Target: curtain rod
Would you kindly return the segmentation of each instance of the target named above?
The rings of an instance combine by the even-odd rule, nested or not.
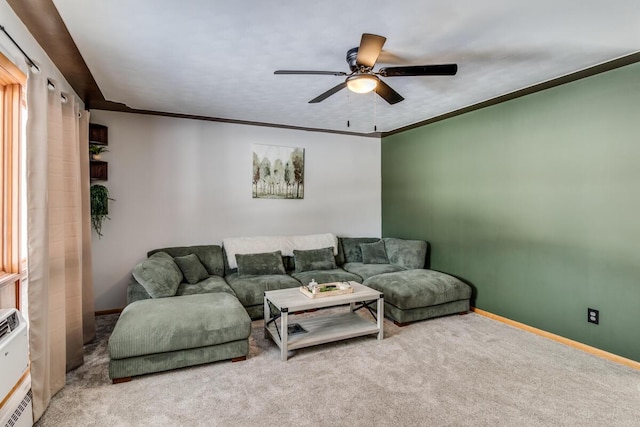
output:
[[[20,51],[24,56],[31,67],[34,67],[39,73],[40,69],[39,68],[34,62],[18,44],[5,29],[4,26],[0,25],[0,29],[9,39]]]
[[[4,26],[0,25],[0,29],[19,50],[23,54],[29,65],[37,70],[37,72],[40,72],[40,69],[21,47],[18,44],[5,29]],[[47,79],[47,84],[50,90],[55,90],[55,84],[49,79]],[[68,103],[68,97],[63,93],[61,93],[61,99],[62,103]]]

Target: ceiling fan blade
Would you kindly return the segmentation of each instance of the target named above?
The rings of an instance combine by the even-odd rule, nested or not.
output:
[[[386,39],[385,37],[373,34],[363,33],[358,51],[356,62],[357,66],[363,66],[369,68],[373,68],[380,54]]]
[[[381,68],[377,73],[384,77],[409,76],[427,76],[450,75],[455,75],[457,72],[457,64],[442,64],[438,65],[427,65],[411,66],[391,67]]]
[[[378,84],[375,90],[377,94],[387,101],[391,105],[395,104],[404,100],[404,98],[387,84],[381,80],[379,80]]]
[[[318,103],[341,90],[346,87],[346,82],[344,82],[340,84],[323,93],[317,97],[309,101],[309,103]]]
[[[397,65],[401,64],[405,64],[410,61],[401,55],[393,52],[389,51],[383,49],[377,59],[376,63],[392,64]]]
[[[278,70],[273,73],[277,75],[284,74],[292,75],[290,74],[305,75],[329,75],[342,76],[346,76],[347,74],[346,72],[330,71],[319,71],[299,70]]]

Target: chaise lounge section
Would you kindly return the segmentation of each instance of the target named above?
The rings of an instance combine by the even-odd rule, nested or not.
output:
[[[364,285],[382,292],[385,298],[385,315],[391,319],[399,326],[418,321],[453,314],[462,314],[468,312],[470,308],[469,302],[471,294],[471,289],[467,284],[452,276],[437,271],[421,269],[414,269],[397,272],[381,274],[369,278],[363,282]]]
[[[385,300],[385,315],[399,325],[403,326],[412,322],[458,313],[466,313],[470,307],[471,287],[451,275],[425,268],[428,249],[428,244],[424,241],[392,238],[374,239],[369,238],[361,239],[341,238],[346,262],[342,267],[362,277],[364,285],[383,292]]]
[[[130,380],[134,376],[224,360],[244,360],[249,350],[248,338],[251,331],[251,319],[235,296],[225,292],[215,292],[196,295],[188,295],[175,298],[161,298],[141,300],[128,305],[121,314],[109,340],[109,377],[116,383]]]

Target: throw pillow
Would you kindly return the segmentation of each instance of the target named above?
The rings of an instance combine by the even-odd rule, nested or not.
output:
[[[328,248],[305,250],[294,250],[295,272],[298,273],[306,271],[325,270],[337,269],[333,252],[334,252],[333,246]]]
[[[364,243],[360,244],[362,255],[362,259],[364,264],[389,264],[389,260],[386,253],[384,241],[380,240],[380,241],[373,243]]]
[[[378,238],[354,238],[342,237],[340,238],[344,254],[344,261],[347,263],[362,263],[362,252],[361,254],[360,244],[365,243],[373,243],[381,240]]]
[[[152,298],[158,298],[174,296],[182,279],[182,273],[171,256],[163,252],[158,252],[135,266],[133,270],[133,276],[145,289]]]
[[[275,252],[251,254],[236,254],[236,260],[238,267],[238,277],[246,277],[260,275],[281,275],[286,274],[282,258],[282,254],[280,250]]]
[[[177,264],[188,283],[193,284],[197,283],[209,277],[209,274],[206,269],[200,261],[197,255],[193,254],[190,254],[174,258],[175,263]]]
[[[217,245],[197,245],[195,246],[171,247],[159,249],[155,249],[147,253],[148,257],[159,252],[165,252],[169,255],[175,258],[191,254],[192,253],[196,255],[201,263],[210,275],[225,276],[225,262],[223,258],[223,251],[221,246]]]

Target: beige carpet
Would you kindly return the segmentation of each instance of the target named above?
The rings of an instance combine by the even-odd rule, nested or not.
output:
[[[139,377],[128,383],[112,385],[107,376],[108,357],[105,344],[117,316],[98,317],[99,338],[86,347],[86,364],[67,375],[67,387],[55,396],[38,426],[233,426],[259,425],[302,426],[534,426],[640,426],[640,372],[599,358],[474,314],[435,319],[399,328],[385,320],[386,338],[380,343],[372,336],[301,350],[286,362],[280,362],[277,346],[263,338],[262,321],[254,321],[249,359],[238,363],[222,362],[170,372]]]

